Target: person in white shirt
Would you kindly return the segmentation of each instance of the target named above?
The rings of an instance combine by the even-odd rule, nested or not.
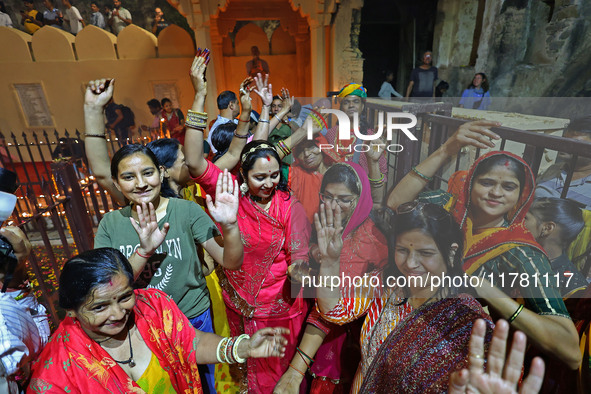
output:
[[[126,9],[122,7],[120,0],[114,0],[113,3],[114,7],[110,18],[108,22],[114,34],[117,35],[128,25],[132,24],[132,17],[130,12]]]
[[[79,11],[73,4],[73,0],[63,0],[63,3],[66,8],[64,20],[68,21],[70,26],[70,32],[75,35],[81,30],[82,30],[85,25],[85,23]]]
[[[231,91],[224,91],[217,96],[217,105],[220,113],[215,121],[211,126],[206,140],[209,145],[212,152],[216,154],[217,150],[213,146],[211,142],[211,137],[217,127],[221,124],[232,122],[238,125],[238,119],[236,119],[240,112],[240,106],[236,94]]]
[[[384,98],[390,99],[393,94],[395,96],[401,98],[404,97],[394,89],[391,83],[393,81],[394,77],[394,72],[390,71],[386,73],[386,79],[381,86],[381,87],[378,94],[379,97]]]
[[[12,21],[10,17],[7,12],[5,5],[3,1],[0,1],[0,26],[10,27],[12,28],[13,26]]]

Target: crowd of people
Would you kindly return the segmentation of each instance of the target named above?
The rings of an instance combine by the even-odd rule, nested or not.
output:
[[[43,0],[44,10],[36,10],[33,0],[23,0],[24,9],[20,10],[20,25],[25,32],[33,34],[43,26],[49,26],[68,31],[74,35],[78,34],[87,24],[106,30],[117,35],[127,26],[133,24],[132,12],[122,6],[122,0],[116,0],[101,2],[93,1],[89,3],[90,13],[86,21],[80,11],[75,5],[75,0],[62,0],[63,9],[58,8],[53,0]],[[170,24],[165,18],[161,7],[155,7],[153,16],[150,20],[148,30],[157,35]],[[10,16],[3,1],[0,1],[0,26],[15,27],[19,24],[19,21],[13,21]]]
[[[387,193],[387,154],[380,139],[371,139],[368,150],[359,153],[357,137],[339,140],[338,123],[330,127],[320,110],[332,107],[329,99],[303,106],[284,89],[275,96],[266,74],[247,76],[236,92],[224,91],[217,96],[218,116],[208,127],[206,110],[208,50],[199,50],[189,72],[195,92],[193,105],[185,114],[166,99],[148,101],[157,128],[166,122],[171,138],[158,138],[147,144],[124,144],[109,158],[106,133],[123,114],[119,107],[108,117],[116,82],[108,78],[89,82],[84,98],[86,156],[95,178],[122,208],[103,215],[91,249],[66,261],[60,276],[59,305],[68,313],[47,344],[24,342],[22,356],[6,374],[9,385],[22,384],[30,392],[154,392],[351,393],[588,392],[591,381],[589,358],[590,323],[587,274],[573,260],[573,250],[587,250],[585,205],[557,196],[536,196],[536,191],[555,190],[564,167],[536,188],[536,175],[522,158],[508,152],[493,151],[478,158],[470,168],[453,174],[446,190],[428,190],[428,185],[443,165],[468,146],[483,149],[494,147],[496,122],[470,121],[459,127],[440,148],[416,166]],[[364,135],[374,135],[374,127],[365,115],[367,92],[361,84],[349,83],[338,92],[339,108]],[[438,75],[427,52],[406,94],[431,95]],[[475,75],[467,101],[482,108],[487,87],[485,75]],[[28,252],[23,233],[2,231],[23,263]],[[571,122],[566,137],[590,137],[588,118]],[[259,114],[253,110],[253,97],[263,103]],[[511,349],[506,351],[510,331],[515,333]]]

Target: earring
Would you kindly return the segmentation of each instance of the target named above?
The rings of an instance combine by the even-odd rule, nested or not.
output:
[[[246,182],[243,182],[240,186],[239,188],[242,196],[244,196],[248,191],[248,186]]]

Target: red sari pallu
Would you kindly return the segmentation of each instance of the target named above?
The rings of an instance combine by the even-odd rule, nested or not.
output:
[[[32,365],[32,379],[26,393],[145,393],[97,342],[89,338],[76,319],[66,317],[53,335],[37,361]],[[136,299],[132,317],[144,341],[157,358],[161,366],[169,375],[176,393],[203,393],[201,385],[194,346],[195,330],[171,298],[160,290],[152,289],[147,290],[135,289]]]

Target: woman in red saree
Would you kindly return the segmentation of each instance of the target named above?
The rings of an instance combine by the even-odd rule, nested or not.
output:
[[[281,328],[261,330],[250,338],[223,338],[211,333],[204,333],[195,329],[169,296],[156,289],[132,290],[133,274],[132,267],[122,253],[112,248],[102,248],[85,252],[71,259],[65,264],[60,277],[59,305],[67,310],[68,315],[58,328],[32,368],[32,379],[28,389],[28,393],[97,393],[101,392],[124,393],[164,392],[203,393],[197,364],[225,361],[244,362],[247,357],[282,357],[287,341],[280,335],[288,330]]]
[[[398,183],[388,198],[388,206],[393,209],[405,202],[413,200],[418,196],[421,201],[437,203],[449,210],[462,229],[464,235],[463,264],[464,271],[469,275],[484,276],[495,285],[487,283],[477,289],[479,297],[485,300],[499,317],[508,319],[514,329],[522,330],[543,353],[557,358],[571,369],[577,369],[581,361],[577,333],[556,285],[542,279],[553,275],[549,261],[545,253],[525,226],[524,219],[534,197],[535,180],[532,170],[522,158],[507,152],[493,151],[477,159],[468,172],[457,196],[440,191],[421,192],[431,178],[444,163],[459,152],[463,146],[471,145],[482,149],[494,147],[492,140],[501,138],[489,129],[500,124],[488,121],[476,121],[463,124],[444,144],[416,167]],[[502,276],[524,278],[512,287],[510,281],[502,281]]]

